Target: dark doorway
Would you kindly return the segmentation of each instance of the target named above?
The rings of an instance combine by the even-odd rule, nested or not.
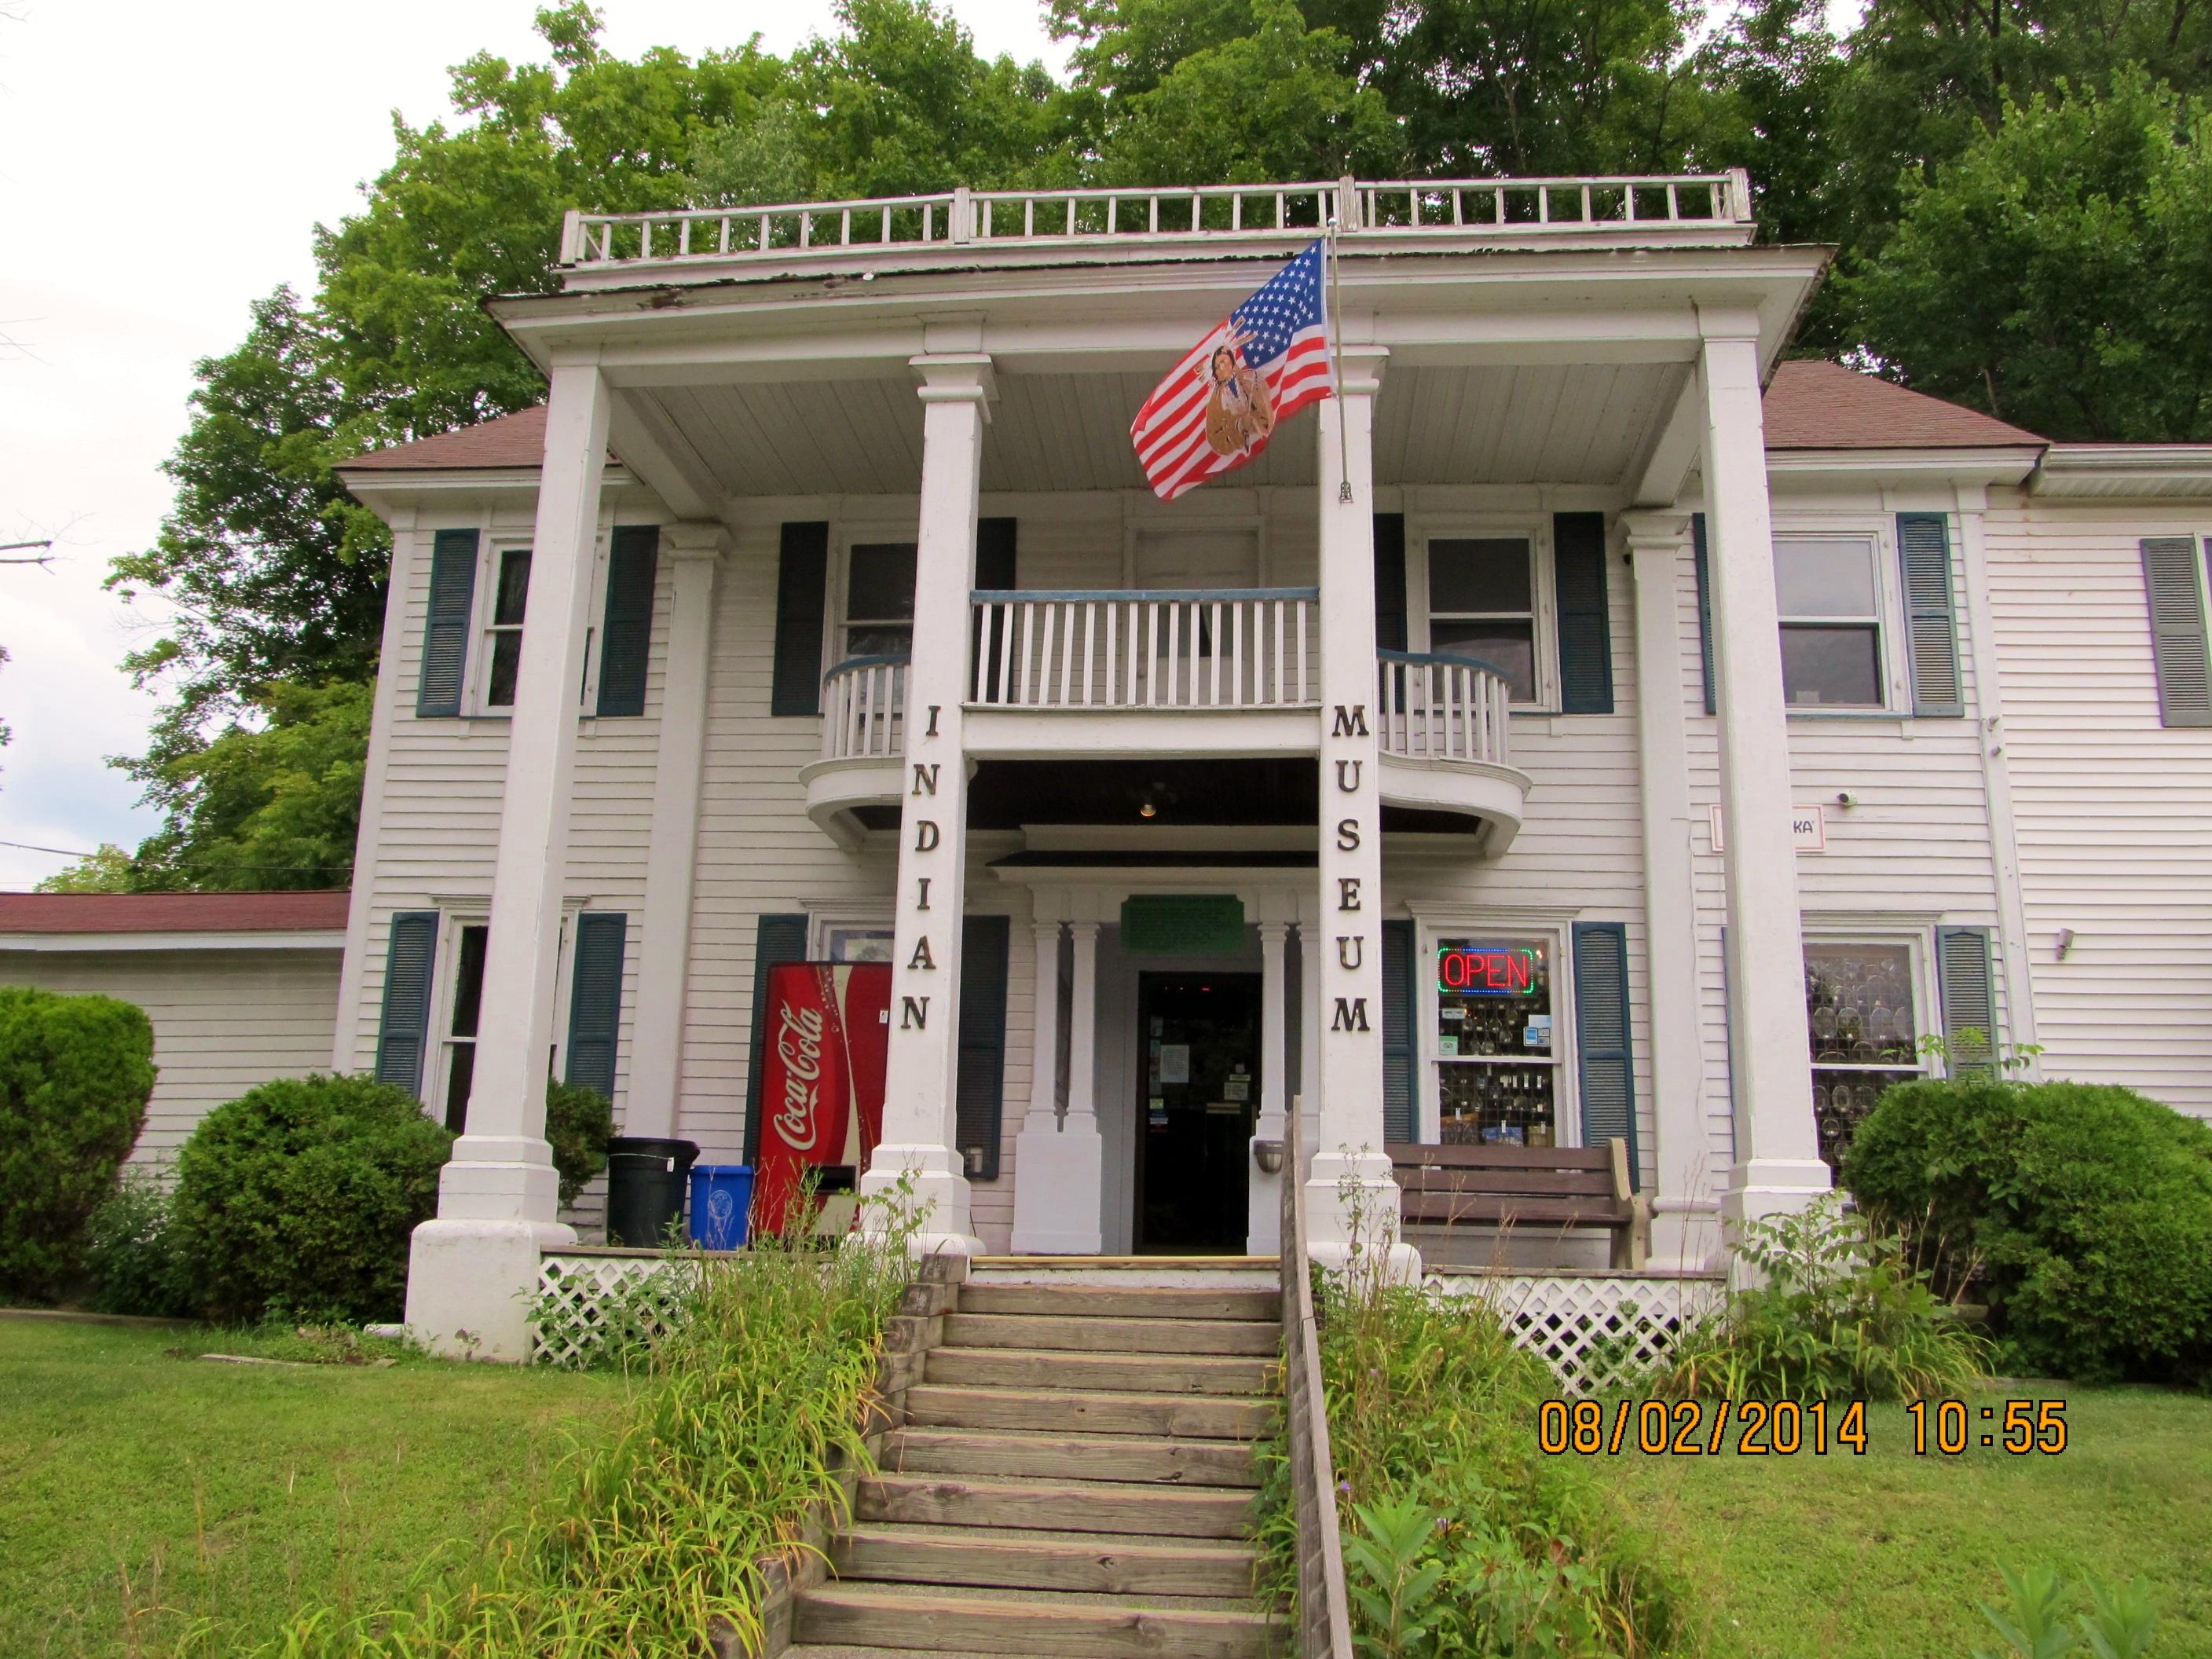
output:
[[[1247,1243],[1249,1143],[1257,1112],[1261,975],[1240,972],[1193,974],[1145,972],[1139,975],[1139,1064],[1136,1247],[1139,1251],[1242,1254]]]

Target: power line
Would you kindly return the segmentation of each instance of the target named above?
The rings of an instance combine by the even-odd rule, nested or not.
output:
[[[258,864],[240,864],[222,865],[189,864],[184,867],[192,873],[230,873],[257,871],[272,873],[329,873],[349,872],[355,867],[350,864],[334,866],[272,866]],[[0,839],[0,847],[78,859],[95,858],[98,854],[75,849],[64,849]]]

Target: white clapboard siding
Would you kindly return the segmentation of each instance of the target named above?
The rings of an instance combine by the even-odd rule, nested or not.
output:
[[[270,1079],[327,1069],[342,953],[335,949],[28,951],[0,948],[0,984],[27,985],[68,994],[101,994],[137,1005],[153,1024],[157,1080],[134,1159],[156,1164],[168,1161],[206,1112]]]
[[[2011,497],[1990,513],[1986,547],[2038,1030],[2045,1074],[2130,1085],[2184,1110],[2212,1116],[2212,729],[2161,726],[2140,544],[2142,538],[2212,533],[2212,504],[2073,501]],[[2060,929],[2074,933],[2063,962],[2059,959]]]

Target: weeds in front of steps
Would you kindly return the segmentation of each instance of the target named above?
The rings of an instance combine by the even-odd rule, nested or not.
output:
[[[700,1659],[712,1620],[725,1620],[754,1651],[759,1644],[762,1560],[774,1550],[798,1550],[809,1506],[822,1500],[842,1508],[837,1467],[870,1467],[861,1428],[886,1326],[914,1273],[908,1246],[923,1219],[904,1185],[870,1200],[866,1230],[825,1250],[791,1227],[792,1244],[763,1234],[743,1257],[687,1274],[686,1305],[665,1339],[636,1354],[638,1386],[611,1437],[570,1449],[553,1495],[486,1546],[458,1542],[418,1572],[405,1597],[366,1613],[311,1606],[259,1652],[262,1659]]]
[[[1361,1659],[1428,1659],[1428,1656],[1559,1655],[1563,1659],[1641,1659],[1683,1650],[1691,1642],[1689,1591],[1681,1576],[1636,1528],[1599,1480],[1572,1460],[1544,1458],[1536,1445],[1537,1407],[1559,1387],[1543,1362],[1520,1348],[1497,1311],[1480,1300],[1443,1301],[1389,1276],[1395,1216],[1378,1216],[1367,1190],[1348,1188],[1343,1198],[1353,1215],[1352,1261],[1344,1273],[1316,1273],[1316,1310],[1352,1624]],[[1296,1582],[1296,1539],[1287,1469],[1279,1437],[1266,1448],[1259,1529],[1263,1589],[1286,1600]]]

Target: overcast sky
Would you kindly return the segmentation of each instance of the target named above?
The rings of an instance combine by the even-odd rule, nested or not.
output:
[[[131,846],[157,823],[105,757],[141,751],[155,701],[134,690],[115,665],[148,627],[100,586],[111,557],[149,545],[170,496],[160,468],[184,428],[194,361],[233,348],[245,333],[249,302],[283,281],[312,293],[311,229],[356,210],[361,186],[391,159],[392,110],[417,124],[447,114],[445,68],[483,48],[518,61],[544,56],[531,27],[535,0],[386,0],[366,9],[298,0],[0,0],[0,542],[55,538],[53,568],[0,567],[0,715],[15,734],[0,756],[0,841],[81,851],[106,841]],[[782,52],[830,23],[827,0],[735,5],[701,0],[602,0],[610,48],[627,57],[659,44],[696,54],[761,33],[768,49]],[[1062,64],[1033,0],[952,0],[983,50]],[[22,889],[64,866],[66,858],[0,845],[0,890]]]

